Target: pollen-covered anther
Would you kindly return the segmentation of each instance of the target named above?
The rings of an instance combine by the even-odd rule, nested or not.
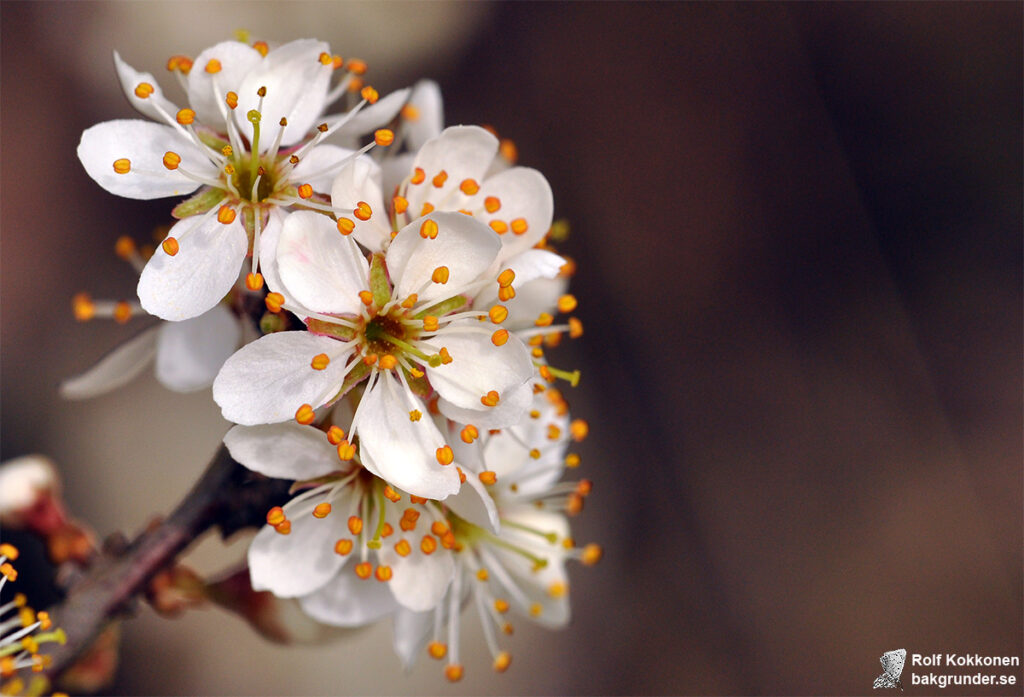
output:
[[[165,168],[172,171],[177,169],[181,162],[181,156],[172,151],[167,151],[163,157],[163,164]]]
[[[504,306],[496,303],[488,312],[488,316],[491,321],[496,324],[502,323],[508,316],[508,309]]]
[[[464,674],[464,669],[461,664],[453,663],[445,666],[445,678],[451,682],[457,682],[461,680]]]
[[[454,460],[454,455],[453,451],[449,445],[445,445],[436,450],[436,458],[439,464],[444,465],[450,465]]]
[[[507,302],[515,298],[516,294],[515,290],[511,285],[506,287],[499,287],[498,294],[498,298],[503,302]]]
[[[336,446],[340,444],[345,438],[345,431],[340,427],[336,425],[331,425],[326,434],[327,439],[330,444]]]
[[[350,58],[348,61],[348,70],[355,75],[362,75],[366,73],[367,69],[367,65],[365,61],[357,58]]]
[[[125,301],[121,301],[116,303],[113,310],[113,318],[117,323],[122,324],[127,323],[130,319],[132,315],[132,309],[130,304]]]
[[[389,129],[377,129],[374,134],[374,138],[376,145],[384,147],[390,146],[394,141],[394,133]]]
[[[424,239],[436,239],[439,231],[437,223],[431,219],[427,219],[421,224],[420,231],[420,236]]]
[[[155,92],[153,85],[147,82],[142,82],[137,85],[134,90],[135,96],[141,99],[146,99]]]
[[[583,333],[583,327],[582,323],[578,318],[573,317],[568,320],[569,328],[569,335],[571,339],[579,338]]]
[[[176,238],[172,237],[167,237],[162,241],[161,246],[164,252],[168,255],[173,257],[178,253],[180,246]]]
[[[91,320],[95,315],[95,304],[88,293],[82,292],[75,295],[72,300],[72,308],[75,319],[81,322]]]
[[[371,562],[361,562],[355,566],[355,573],[360,579],[367,580],[371,575],[373,570]]]
[[[497,476],[495,472],[487,470],[489,471],[484,471],[479,474],[478,477],[481,482],[486,485],[494,485],[497,481]]]
[[[316,505],[312,512],[313,516],[319,519],[323,519],[329,515],[332,509],[331,504],[327,502],[323,502]]]
[[[481,567],[475,574],[477,579],[482,582],[486,582],[489,578],[489,574],[486,568]]]
[[[529,608],[529,614],[534,617],[541,616],[543,608],[540,603],[532,603]]]
[[[341,538],[335,543],[334,550],[336,554],[343,556],[349,555],[353,547],[353,544],[352,540]]]
[[[288,535],[291,531],[291,521],[286,520],[274,526],[273,526],[276,532],[283,535]]]
[[[399,556],[406,557],[411,553],[412,549],[410,544],[407,540],[403,538],[396,542],[394,546],[395,551]]]
[[[375,577],[378,581],[383,582],[389,581],[392,577],[392,570],[390,566],[383,565],[379,565],[375,571]]]
[[[487,196],[484,201],[484,207],[488,213],[494,213],[498,211],[501,207],[501,202],[499,198],[494,196]]]
[[[311,361],[311,366],[313,369],[318,371],[326,369],[330,363],[330,359],[328,355],[324,353],[321,353],[314,356]]]
[[[580,559],[583,564],[588,566],[592,566],[599,562],[603,555],[603,548],[598,544],[594,543],[590,543],[583,548]]]
[[[308,183],[304,183],[298,187],[298,193],[299,197],[303,199],[307,199],[311,198],[313,194],[313,190],[312,186]]]
[[[492,343],[496,346],[501,346],[508,342],[509,337],[509,333],[507,329],[502,328],[497,330],[492,334],[491,339]]]
[[[432,179],[432,184],[435,188],[439,188],[443,187],[448,177],[448,173],[444,170],[440,170]]]
[[[337,220],[337,229],[341,234],[346,236],[351,234],[355,227],[355,222],[348,218],[342,217]]]
[[[515,278],[515,272],[511,269],[506,269],[497,276],[497,281],[500,288],[507,288],[511,286]]]
[[[547,365],[540,365],[538,371],[541,377],[546,381],[550,383],[554,382],[556,378],[553,374],[550,369]]]
[[[440,266],[435,268],[431,278],[433,282],[442,285],[447,283],[450,277],[450,272],[447,266]]]
[[[524,235],[528,230],[528,226],[527,221],[523,218],[516,218],[511,221],[510,226],[514,235]]]
[[[425,172],[421,167],[416,167],[410,181],[411,184],[416,185],[421,184],[425,179]]]
[[[559,311],[563,313],[569,313],[575,310],[578,305],[577,299],[572,294],[565,294],[558,299],[557,306]]]
[[[333,61],[331,55],[325,52],[321,52],[318,57],[319,62],[323,65],[331,65]]]
[[[185,74],[189,73],[194,62],[189,57],[182,55],[174,55],[168,59],[166,66],[167,70],[172,72],[177,70]]]
[[[285,301],[283,294],[272,292],[265,297],[265,304],[269,312],[276,314],[280,312]]]
[[[502,235],[508,232],[508,224],[503,221],[495,219],[488,223],[489,227],[497,234]]]
[[[495,407],[499,403],[500,397],[499,392],[492,390],[482,396],[480,401],[484,406],[491,407]]]
[[[448,534],[450,529],[447,524],[439,520],[435,520],[431,525],[431,530],[433,534],[439,536],[437,537],[442,537]]]
[[[295,419],[299,424],[306,425],[311,424],[315,417],[315,413],[311,405],[307,404],[302,404],[297,410],[295,414]]]
[[[371,353],[367,355],[363,358],[363,363],[368,366],[372,366],[376,364],[380,357],[376,354]]]
[[[501,139],[499,147],[499,152],[510,164],[514,164],[518,158],[518,150],[513,140],[509,139]]]
[[[382,370],[392,370],[398,365],[397,359],[394,355],[386,354],[381,356],[378,363],[378,367]]]
[[[362,221],[367,221],[371,218],[372,210],[369,204],[364,201],[357,202],[357,206],[353,211],[353,216]]]
[[[437,641],[431,641],[427,647],[429,655],[436,660],[441,660],[447,655],[447,645]]]
[[[409,417],[411,422],[418,422],[422,417],[422,411],[414,409],[409,412]]]
[[[429,202],[425,202],[421,208],[420,217],[428,215],[435,210],[434,205]]]
[[[353,459],[355,455],[355,446],[350,443],[346,440],[344,440],[336,446],[339,459],[343,461],[349,461]]]
[[[352,535],[359,535],[363,528],[363,520],[359,516],[353,515],[348,518],[347,525],[349,530]]]
[[[504,614],[508,612],[510,606],[507,600],[501,599],[495,599],[494,603],[494,607],[496,611],[500,614]]]
[[[361,301],[364,305],[368,307],[372,305],[374,301],[372,292],[368,290],[359,291],[358,295]]]
[[[449,364],[454,360],[446,347],[442,347],[439,352],[440,362],[445,365]]]
[[[573,440],[579,442],[586,438],[589,432],[589,425],[584,419],[574,419],[570,425],[570,430]]]
[[[212,74],[219,73],[222,69],[222,64],[218,59],[214,58],[208,61],[204,69],[207,73]]]
[[[470,424],[465,426],[460,433],[461,440],[469,445],[479,437],[479,432],[476,426]]]
[[[379,94],[377,90],[369,85],[361,89],[360,93],[361,97],[366,100],[370,104],[375,104],[379,98]]]
[[[269,51],[269,46],[266,41],[258,40],[253,43],[252,47],[264,57],[266,57]]]
[[[583,510],[584,502],[584,498],[577,493],[573,492],[568,498],[566,505],[566,512],[572,516],[578,515]]]
[[[553,322],[553,317],[550,313],[542,312],[537,318],[534,323],[536,326],[541,327],[550,326]]]
[[[248,290],[253,291],[258,291],[263,287],[264,281],[262,274],[258,272],[254,273],[250,272],[246,276],[245,284]]]
[[[432,535],[424,535],[421,541],[420,546],[421,552],[427,555],[431,555],[437,549],[437,541]]]
[[[286,517],[282,507],[276,506],[269,510],[266,516],[266,520],[269,525],[275,526],[285,521]]]
[[[113,166],[115,173],[123,175],[129,173],[131,169],[131,161],[127,158],[120,158],[114,161]]]
[[[218,221],[223,224],[231,224],[236,219],[236,213],[234,209],[227,205],[222,205],[218,211],[217,218]]]
[[[124,260],[131,260],[137,252],[137,247],[134,239],[126,235],[122,235],[117,240],[115,244],[115,254],[120,258]]]
[[[496,672],[503,673],[509,668],[511,661],[511,655],[505,651],[500,651],[494,659],[493,668]]]
[[[392,198],[394,210],[396,215],[400,215],[404,213],[408,208],[408,200],[401,196],[397,195]]]

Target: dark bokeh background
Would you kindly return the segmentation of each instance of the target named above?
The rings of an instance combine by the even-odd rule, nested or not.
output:
[[[491,4],[480,18],[430,29],[436,47],[391,69],[383,58],[370,66],[382,92],[428,74],[442,83],[448,123],[491,123],[518,144],[522,162],[544,171],[574,232],[564,250],[580,262],[574,289],[588,333],[562,357],[584,371],[572,405],[593,427],[582,453],[596,492],[575,527],[581,540],[600,538],[608,552],[602,566],[573,573],[574,625],[561,635],[518,631],[511,648],[518,660],[507,676],[474,675],[450,689],[432,665],[381,685],[333,676],[357,648],[319,649],[325,683],[290,680],[299,653],[259,655],[266,672],[229,674],[228,647],[246,639],[244,626],[189,616],[174,624],[142,617],[116,689],[120,693],[433,692],[564,694],[867,694],[883,651],[1022,654],[1022,5],[1018,3],[598,4]],[[108,251],[117,235],[163,223],[167,205],[116,200],[89,182],[73,154],[82,127],[129,113],[123,101],[97,100],[67,51],[81,8],[3,3],[2,352],[3,456],[49,451],[65,464],[69,500],[104,533],[143,525],[142,511],[167,510],[200,470],[225,425],[182,425],[210,446],[185,463],[163,450],[183,439],[160,426],[172,411],[216,417],[205,396],[163,396],[148,378],[120,393],[82,406],[57,403],[54,385],[130,332],[110,324],[75,325],[66,300],[78,289],[112,297],[130,294],[133,281]],[[338,45],[360,28],[317,24],[321,5],[283,5],[280,13],[310,15],[310,30]],[[175,631],[182,635],[170,676],[146,670]],[[394,671],[385,633],[371,634],[384,671]],[[130,56],[137,66],[157,72],[166,56]],[[177,28],[179,51],[198,53],[187,32]],[[1001,694],[999,690],[949,688],[943,694]],[[142,471],[110,469],[115,454]],[[242,13],[221,34],[243,25],[258,30]],[[96,490],[94,475],[125,484]],[[210,658],[196,664],[187,637]],[[76,440],[84,431],[101,437],[99,446]],[[371,28],[388,40],[386,21]],[[455,4],[456,15],[482,11]]]

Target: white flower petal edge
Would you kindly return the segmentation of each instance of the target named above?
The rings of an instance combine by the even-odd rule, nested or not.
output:
[[[268,477],[303,481],[323,476],[348,468],[346,463],[339,462],[335,448],[326,439],[323,432],[314,427],[290,423],[254,426],[235,426],[224,436],[224,443],[234,460],[252,470]]]
[[[434,612],[415,612],[400,608],[393,617],[393,648],[400,659],[404,670],[409,671],[414,665],[417,655],[426,643],[429,633],[433,626]]]
[[[409,149],[414,151],[418,149],[429,140],[437,136],[442,132],[444,120],[443,115],[443,101],[439,85],[431,80],[420,80],[413,86],[409,101],[409,105],[414,112],[403,123],[405,131],[405,140]]]
[[[289,215],[285,221],[277,245],[277,270],[286,292],[300,304],[317,312],[336,314],[357,314],[362,306],[358,293],[368,288],[369,265],[352,239],[340,236],[333,221],[324,215],[307,211],[299,211]]]
[[[406,198],[409,202],[409,210],[419,212],[428,198],[438,201],[453,200],[462,201],[465,197],[458,191],[462,181],[468,178],[480,183],[498,150],[499,142],[491,133],[477,126],[460,126],[446,129],[440,136],[425,143],[414,160],[414,168],[421,168],[426,176],[424,182],[408,187]],[[434,178],[443,171],[447,176],[441,186],[433,185]],[[463,207],[457,203],[453,208]]]
[[[353,212],[345,216],[354,227],[353,235],[358,242],[374,252],[382,251],[391,239],[391,231],[382,194],[380,166],[372,159],[366,156],[361,156],[347,163],[337,175],[331,187],[331,196],[332,204],[336,209]],[[361,202],[370,206],[370,217],[366,220],[353,214]]]
[[[136,377],[154,358],[156,351],[157,336],[160,326],[154,326],[147,329],[112,350],[86,371],[61,383],[59,390],[61,396],[66,399],[86,399],[101,395],[127,383]]]
[[[199,121],[208,124],[226,123],[223,115],[230,113],[223,100],[228,91],[235,91],[241,99],[240,87],[247,73],[257,67],[264,58],[256,49],[237,41],[225,41],[203,51],[195,58],[193,69],[188,73],[187,84],[188,100]],[[242,112],[236,122],[241,126],[243,121],[247,126],[246,112]],[[218,61],[215,71],[208,70],[214,60]]]
[[[515,167],[483,180],[477,197],[483,200],[493,196],[500,200],[501,207],[492,213],[485,209],[477,215],[484,222],[500,221],[513,229],[501,236],[503,245],[499,259],[503,261],[532,248],[546,235],[551,226],[553,214],[553,196],[549,183],[539,171],[523,167]],[[525,231],[520,233],[515,232],[519,223],[513,225],[513,221],[525,221]]]
[[[335,626],[354,627],[371,623],[397,611],[400,607],[386,585],[375,581],[361,579],[353,573],[339,573],[318,590],[300,599],[300,604],[304,611],[319,621]]]
[[[124,93],[129,102],[142,114],[156,121],[164,121],[164,114],[174,115],[178,109],[165,97],[158,83],[152,74],[138,71],[123,61],[118,52],[114,51],[113,56],[117,73]],[[145,98],[141,98],[134,92],[141,83],[147,83],[153,87],[153,92]]]
[[[197,317],[179,322],[164,323],[159,329],[155,370],[157,379],[166,387],[177,392],[191,392],[209,387],[223,364],[237,348],[241,339],[241,328],[238,319],[221,303]]]

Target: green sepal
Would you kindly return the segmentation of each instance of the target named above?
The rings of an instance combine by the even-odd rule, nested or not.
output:
[[[183,201],[173,208],[172,212],[172,216],[178,220],[195,215],[202,214],[207,212],[219,204],[227,196],[227,192],[221,189],[205,188],[198,193]]]
[[[352,328],[314,318],[308,318],[306,322],[309,331],[321,335],[328,336],[345,341],[349,341],[355,338],[356,334],[356,330]]]
[[[374,254],[371,261],[369,275],[370,287],[375,305],[379,308],[383,307],[391,300],[391,287],[388,278],[383,255],[381,254]]]
[[[278,332],[287,328],[287,320],[278,313],[272,313],[268,311],[264,313],[259,322],[259,329],[264,334],[268,334]]]
[[[467,301],[464,296],[458,295],[442,301],[434,305],[429,307],[415,315],[415,319],[422,319],[427,316],[430,315],[440,318],[460,308],[465,305]]]

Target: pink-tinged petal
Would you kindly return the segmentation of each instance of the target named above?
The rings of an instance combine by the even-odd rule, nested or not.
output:
[[[492,533],[496,533],[500,527],[498,511],[493,499],[475,473],[467,473],[467,479],[465,484],[456,495],[450,496],[444,503],[461,518],[475,525]]]
[[[187,86],[189,102],[201,123],[223,134],[226,130],[221,108],[231,117],[232,112],[224,102],[228,91],[234,91],[242,99],[240,88],[246,75],[265,59],[256,49],[237,41],[225,41],[205,50],[197,56],[188,75]],[[248,125],[245,112],[240,107],[234,111],[236,123]]]
[[[454,323],[430,340],[431,345],[447,348],[452,360],[435,367],[428,366],[426,370],[429,381],[443,399],[458,407],[480,410],[495,409],[483,405],[480,399],[492,391],[497,391],[500,401],[527,382],[536,373],[527,347],[513,334],[503,346],[494,346],[485,326],[471,319]]]
[[[271,50],[265,58],[256,64],[247,72],[238,89],[239,100],[236,114],[243,116],[253,109],[259,109],[262,115],[261,128],[260,151],[264,152],[271,146],[280,128],[279,121],[286,117],[287,122],[281,142],[285,148],[300,142],[318,121],[324,107],[333,68],[331,64],[324,65],[319,59],[320,54],[331,52],[328,44],[311,39],[299,39]],[[253,126],[245,119],[242,131],[251,142]],[[262,100],[262,108],[257,91],[262,87],[266,87],[266,95]]]
[[[359,242],[372,251],[381,251],[391,238],[391,228],[386,207],[382,195],[380,166],[367,156],[361,156],[352,160],[341,169],[332,183],[331,194],[332,205],[337,209],[339,218],[346,218],[354,224],[354,230],[352,234]],[[360,203],[366,203],[370,208],[370,217],[366,221],[354,214]]]
[[[147,200],[191,193],[199,188],[200,184],[186,177],[179,169],[169,170],[162,164],[165,153],[171,151],[181,156],[181,166],[195,173],[216,178],[216,170],[199,148],[187,141],[172,127],[139,120],[115,120],[101,123],[91,127],[83,132],[77,151],[78,156],[89,176],[110,193],[130,198]],[[122,175],[115,171],[113,163],[124,159],[130,163],[129,170]]]
[[[439,400],[438,406],[441,413],[446,417],[459,423],[471,423],[481,429],[492,429],[503,428],[511,424],[518,423],[524,416],[531,402],[533,393],[531,383],[527,382],[521,386],[500,394],[500,403],[494,407],[460,407],[443,398]]]
[[[477,217],[489,225],[493,221],[499,221],[509,228],[501,236],[503,247],[499,258],[504,261],[532,248],[542,239],[551,226],[553,211],[553,196],[549,184],[542,174],[536,170],[523,167],[514,167],[485,180],[475,198],[479,207],[474,209]],[[482,204],[489,196],[500,200],[500,208],[490,214]],[[526,221],[526,230],[521,234],[515,234],[518,221]]]
[[[343,314],[358,313],[362,305],[358,292],[368,289],[369,265],[353,240],[340,234],[334,221],[324,215],[308,211],[297,211],[286,217],[277,247],[277,268],[287,296],[292,297],[304,307],[320,313]]]
[[[142,370],[155,357],[158,325],[142,331],[134,337],[116,347],[85,372],[61,383],[59,390],[61,396],[66,399],[85,399],[101,395],[127,383],[137,376]]]
[[[269,590],[279,597],[299,597],[312,593],[331,581],[341,570],[348,558],[333,553],[334,544],[339,537],[348,534],[346,515],[336,501],[335,510],[325,518],[316,518],[309,511],[299,514],[289,511],[291,530],[288,535],[281,534],[267,524],[259,531],[249,547],[248,559],[253,590]]]
[[[471,217],[458,213],[434,212],[405,226],[394,239],[387,252],[386,261],[397,297],[403,298],[413,293],[418,295],[420,303],[448,298],[466,291],[492,264],[500,248],[500,242],[494,232]],[[431,279],[436,269],[442,266],[448,268],[449,276],[447,283],[433,283]],[[437,228],[436,238],[424,238],[420,232],[430,220]]]
[[[330,137],[337,137],[341,142],[345,142],[368,133],[389,123],[399,112],[407,100],[410,92],[409,87],[391,93],[381,98],[373,105],[366,105],[353,115],[345,114],[333,115],[324,120],[328,125],[331,132]]]
[[[141,305],[148,312],[170,321],[179,321],[198,316],[215,306],[233,286],[248,248],[248,239],[239,217],[229,224],[221,224],[214,215],[205,218],[191,217],[176,223],[168,234],[179,241],[179,251],[173,256],[168,255],[160,244],[142,272],[137,290]]]
[[[447,591],[455,572],[455,563],[452,554],[447,549],[439,548],[430,555],[420,553],[416,539],[408,538],[400,538],[400,521],[397,515],[398,507],[388,506],[388,522],[396,532],[385,541],[378,553],[380,564],[391,567],[392,577],[388,583],[391,592],[399,604],[405,608],[417,612],[427,611],[436,607]],[[399,555],[394,546],[400,539],[407,539],[414,551],[406,556]]]
[[[408,104],[415,110],[415,117],[406,119],[402,124],[405,131],[405,142],[410,150],[416,151],[429,140],[440,135],[444,125],[442,95],[438,84],[431,80],[421,80],[414,85]]]
[[[178,392],[190,392],[209,387],[223,364],[238,346],[241,338],[241,328],[238,318],[223,305],[219,304],[198,317],[178,322],[169,322],[160,327],[157,344],[156,365],[156,377],[165,387]]]
[[[129,102],[142,114],[156,121],[166,124],[166,117],[159,112],[161,111],[173,118],[179,109],[164,96],[159,84],[151,73],[138,71],[124,61],[115,50],[113,56],[117,73],[124,93]],[[143,83],[149,84],[153,90],[147,97],[141,98],[135,93],[136,88]]]
[[[346,362],[342,352],[349,350],[343,342],[302,331],[286,331],[267,335],[241,349],[225,362],[213,385],[213,396],[226,420],[243,425],[255,425],[290,421],[302,404],[309,404],[315,409],[329,402],[341,386]],[[324,371],[311,368],[311,359],[321,353],[327,354],[331,359]]]
[[[348,627],[356,627],[372,623],[398,610],[399,606],[388,588],[388,584],[362,579],[350,570],[343,570],[326,584],[316,591],[299,599],[302,609],[318,621],[335,626]]]
[[[410,420],[410,411],[415,409],[426,413],[425,406],[389,373],[382,373],[377,383],[364,393],[357,415],[356,429],[360,439],[360,452],[364,466],[374,474],[411,494],[435,500],[444,499],[459,490],[460,480],[455,465],[441,465],[437,459],[437,449],[445,445],[444,437],[429,418]]]
[[[410,184],[407,190],[406,197],[409,201],[411,211],[420,212],[424,202],[431,202],[437,209],[456,210],[463,207],[467,199],[458,188],[465,179],[471,179],[482,185],[484,176],[498,149],[498,140],[489,132],[477,126],[457,126],[448,128],[437,137],[424,144],[414,162],[414,166],[424,170],[424,180],[419,184]],[[443,181],[436,178],[443,173]]]
[[[298,185],[309,183],[316,192],[330,193],[335,177],[340,170],[338,165],[353,155],[354,151],[336,146],[321,144],[309,150],[294,168],[289,176],[289,181]]]
[[[433,624],[434,613],[430,611],[424,612],[415,612],[401,608],[394,614],[393,623],[393,647],[396,654],[400,659],[404,670],[409,671],[413,666],[417,658],[423,651],[426,646]]]
[[[224,436],[224,443],[233,459],[252,470],[268,477],[295,480],[307,480],[327,475],[348,468],[338,458],[335,446],[331,445],[322,431],[314,427],[291,423],[282,423],[254,426],[235,426]]]

